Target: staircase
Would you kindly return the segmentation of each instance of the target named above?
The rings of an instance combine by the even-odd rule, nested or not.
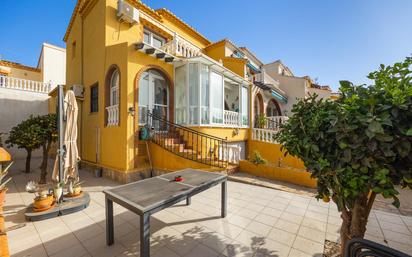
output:
[[[223,168],[227,168],[227,163],[224,159],[225,148],[227,150],[227,140],[225,139],[206,134],[174,123],[166,120],[149,112],[147,113],[147,125],[150,130],[150,140],[154,143],[171,152],[181,157],[197,162],[214,167]]]

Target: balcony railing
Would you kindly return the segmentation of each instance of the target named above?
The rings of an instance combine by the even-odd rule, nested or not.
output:
[[[106,107],[107,113],[107,126],[118,126],[119,124],[119,106],[117,105],[114,105]]]
[[[240,116],[238,112],[230,111],[225,110],[224,113],[224,124],[230,126],[240,127],[241,125]]]
[[[48,83],[37,81],[23,79],[0,75],[0,88],[7,88],[21,90],[34,92],[41,93],[49,93],[51,87],[50,83]]]
[[[220,160],[228,162],[228,163],[237,164],[239,163],[241,156],[241,147],[237,145],[221,145],[218,150],[219,150],[219,152]]]
[[[274,87],[278,88],[280,82],[274,79],[270,76],[267,74],[263,72],[250,76],[249,79],[253,82],[260,82],[260,83],[273,85]]]
[[[284,116],[270,116],[272,117],[267,117],[266,120],[267,125],[265,126],[269,129],[276,130],[276,131],[280,129],[280,126],[286,122],[289,118],[290,117]]]
[[[277,131],[268,129],[261,129],[255,128],[253,129],[252,130],[252,140],[261,141],[269,143],[276,143],[274,136],[276,135]]]
[[[192,58],[191,57],[199,56],[201,52],[200,48],[197,47],[188,41],[180,37],[179,36],[179,35],[175,33],[173,40],[172,40],[161,47],[161,49],[168,53],[178,57]]]

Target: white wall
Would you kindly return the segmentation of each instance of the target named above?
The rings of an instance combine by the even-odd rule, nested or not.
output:
[[[332,92],[328,90],[326,90],[315,88],[310,88],[308,89],[309,93],[310,94],[314,94],[314,93],[318,95],[318,98],[329,99],[330,99]]]
[[[285,92],[288,98],[288,103],[284,107],[287,112],[287,116],[293,115],[291,111],[294,104],[297,103],[298,99],[302,99],[306,97],[307,89],[307,83],[306,79],[298,77],[288,76],[283,76],[279,74],[279,65],[276,63],[273,63],[264,65],[265,73],[275,79],[279,81],[279,88]]]
[[[45,43],[43,44],[42,54],[40,58],[40,64],[42,72],[43,78],[43,82],[51,82],[51,89],[55,88],[57,85],[66,83],[66,49],[62,48]]]
[[[12,127],[16,125],[31,115],[43,115],[48,113],[48,95],[46,94],[24,91],[5,88],[0,88],[0,131],[8,133]],[[15,148],[8,149],[11,154],[13,159],[25,158],[26,154],[25,150]],[[41,151],[39,150],[34,153],[32,157],[41,156]],[[8,138],[6,134],[3,138],[3,143]]]

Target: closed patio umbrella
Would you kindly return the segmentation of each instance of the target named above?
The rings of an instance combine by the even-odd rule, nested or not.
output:
[[[54,181],[58,181],[67,180],[68,177],[71,177],[78,181],[77,163],[79,160],[78,150],[76,140],[77,142],[77,124],[78,108],[75,95],[72,90],[68,90],[64,99],[63,116],[66,118],[63,127],[63,143],[64,147],[63,164],[63,171],[62,178],[59,178],[59,165],[58,161],[59,157],[59,153],[57,156],[53,171],[52,178]]]

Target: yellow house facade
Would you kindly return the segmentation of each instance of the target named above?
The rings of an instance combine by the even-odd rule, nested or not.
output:
[[[66,62],[66,88],[83,88],[83,93],[79,95],[80,117],[79,151],[84,164],[103,169],[107,175],[121,181],[127,181],[145,177],[150,167],[162,170],[173,170],[182,166],[209,169],[226,167],[231,158],[245,158],[250,125],[250,102],[251,82],[247,79],[246,68],[247,60],[228,56],[224,44],[214,44],[201,34],[166,9],[154,10],[139,1],[95,0],[85,0],[77,2],[64,38],[67,47]],[[161,138],[153,144],[143,140],[142,135],[144,126]],[[231,151],[230,155],[235,157],[228,157],[226,151]],[[161,156],[168,156],[166,162]]]

